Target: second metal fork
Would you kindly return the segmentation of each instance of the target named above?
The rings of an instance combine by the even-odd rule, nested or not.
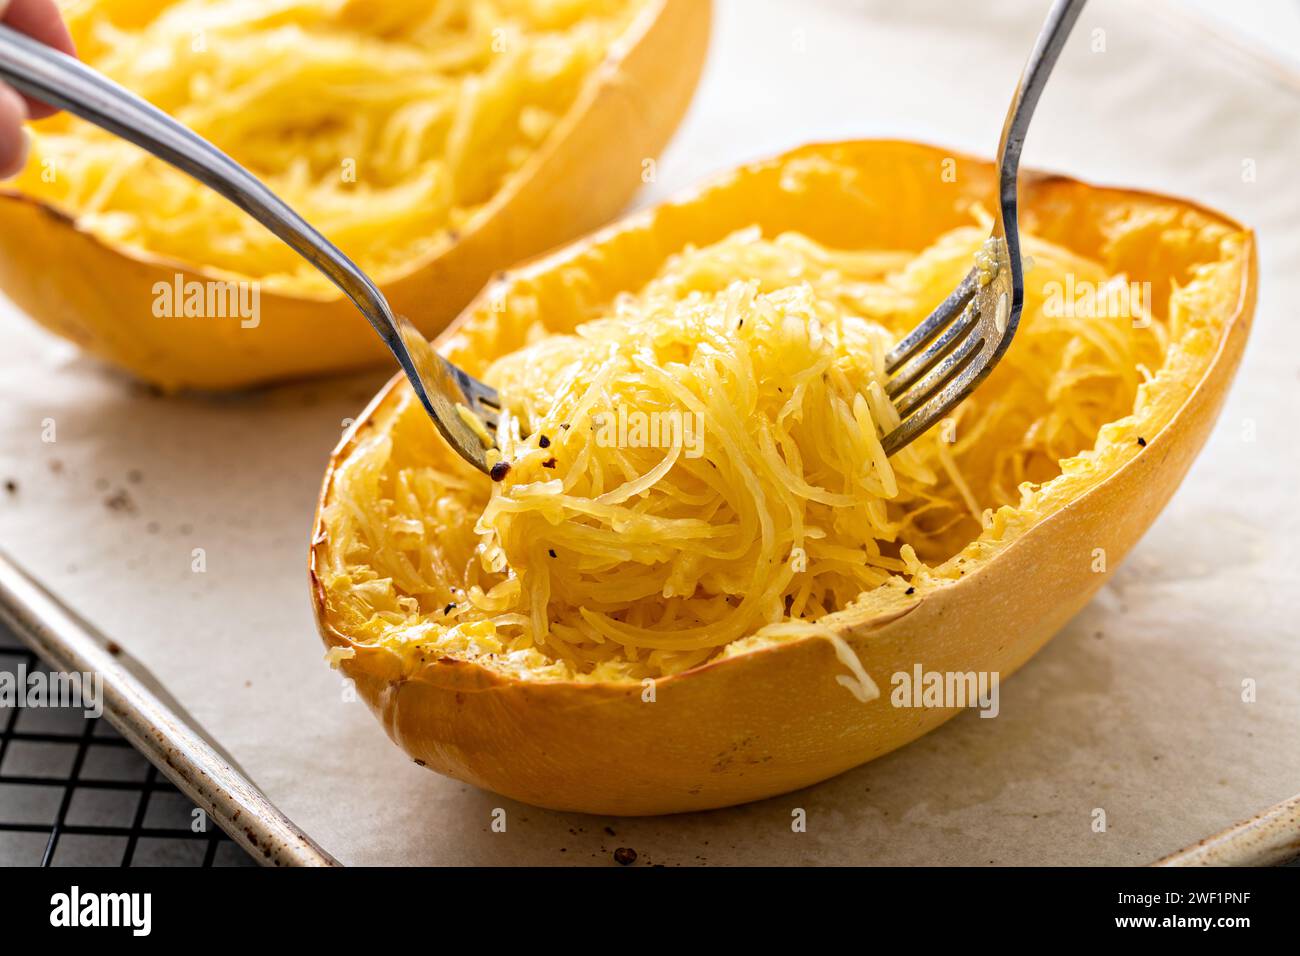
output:
[[[887,455],[895,454],[939,421],[984,381],[1005,353],[1017,329],[1023,305],[1023,270],[1017,219],[1017,189],[1019,162],[1027,129],[1045,83],[1086,0],[1055,0],[1023,71],[1005,119],[998,151],[999,200],[993,230],[973,267],[954,291],[886,356],[886,369],[892,375],[885,389],[902,421],[881,440]]]

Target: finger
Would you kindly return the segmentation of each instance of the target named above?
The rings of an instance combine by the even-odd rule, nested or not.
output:
[[[0,83],[0,179],[8,178],[20,171],[26,159],[29,142],[23,125],[27,119],[27,109],[23,97],[6,85]]]
[[[73,42],[54,0],[0,0],[0,21],[20,32],[66,54],[75,55]],[[25,97],[30,118],[37,119],[53,114],[56,110],[43,103]]]

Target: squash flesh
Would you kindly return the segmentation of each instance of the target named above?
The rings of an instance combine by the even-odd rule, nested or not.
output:
[[[347,297],[331,287],[270,288],[259,282],[241,284],[238,295],[257,295],[252,318],[189,315],[189,288],[213,289],[239,278],[197,262],[112,244],[86,229],[72,211],[0,183],[0,288],[28,317],[87,351],[167,391],[182,389],[223,390],[379,365],[392,358]],[[689,104],[705,58],[711,22],[708,0],[640,0],[639,12],[609,50],[543,144],[466,225],[427,254],[407,261],[381,288],[393,309],[408,316],[428,336],[439,334],[504,264],[521,261],[608,222],[640,187],[644,158],[658,155]],[[177,321],[159,321],[160,292],[185,285],[186,314]],[[160,0],[113,0],[129,26],[152,16]],[[569,8],[568,0],[539,0],[538,7]]]
[[[365,633],[345,605],[350,588],[326,588],[332,554],[342,553],[329,512],[338,501],[337,474],[370,435],[392,434],[408,400],[399,377],[384,388],[335,450],[322,490],[310,557],[313,604],[328,655],[375,713],[390,738],[420,765],[524,802],[560,810],[619,815],[662,814],[727,806],[808,786],[901,747],[962,712],[958,707],[897,708],[883,688],[900,672],[1015,674],[1095,594],[1167,503],[1210,433],[1247,342],[1259,279],[1254,240],[1248,228],[1184,200],[1022,172],[1021,228],[1117,272],[1151,279],[1151,309],[1171,326],[1164,364],[1138,392],[1131,414],[1101,427],[1092,450],[1061,462],[1061,472],[1014,509],[1000,508],[976,537],[907,592],[901,581],[867,591],[852,606],[821,620],[883,692],[867,702],[844,689],[846,665],[822,633],[778,640],[756,636],[733,642],[704,664],[649,682],[566,678],[552,662],[450,655],[415,659]],[[816,144],[740,168],[692,192],[498,278],[438,342],[445,354],[481,375],[496,357],[524,348],[538,313],[571,325],[625,291],[643,287],[673,254],[692,244],[706,246],[757,223],[768,237],[796,230],[830,248],[920,252],[946,231],[969,224],[971,204],[986,201],[996,189],[993,165],[932,147],[895,140]]]
[[[248,168],[382,283],[449,245],[538,150],[600,62],[645,4],[642,0],[580,0],[542,4],[520,0],[455,0],[391,2],[309,0],[136,2],[89,0],[69,8],[68,23],[83,59],[209,139]],[[257,279],[269,290],[321,295],[331,291],[328,280],[241,211],[157,158],[66,114],[36,124],[32,160],[12,185],[76,218],[79,226],[113,247]]]
[[[1105,211],[1096,241],[1066,245],[1047,206],[1041,219],[1053,241],[1031,241],[1030,253],[1041,263],[1027,275],[1027,322],[1002,367],[961,413],[973,424],[961,425],[947,465],[939,461],[941,513],[896,538],[918,554],[858,596],[821,609],[820,624],[827,629],[898,601],[909,586],[912,601],[958,580],[1130,459],[1184,400],[1214,354],[1249,248],[1248,235],[1207,218],[1141,205]],[[680,673],[715,657],[732,657],[790,639],[789,633],[739,638],[700,656],[619,654],[578,662],[528,641],[503,640],[482,618],[450,630],[437,618],[447,603],[462,603],[476,543],[471,523],[486,502],[482,482],[430,449],[438,447],[419,411],[403,399],[387,407],[339,466],[324,512],[315,568],[334,627],[357,646],[389,650],[407,674],[439,658],[471,660],[509,677],[527,680],[616,681]],[[544,315],[547,332],[562,332],[610,307],[613,291],[641,286],[604,282],[597,273],[618,268],[588,257],[589,272],[573,265],[541,295],[522,280],[459,329],[447,351],[471,365],[539,338],[538,322]],[[928,254],[895,256],[893,276],[924,273],[909,303],[871,315],[892,335],[916,322],[963,274],[986,231],[976,225],[940,236]],[[1149,306],[1153,314],[1089,324],[1081,340],[1043,313],[1049,284],[1066,274],[1097,284],[1130,278],[1151,283]],[[423,507],[381,516],[408,531],[405,547],[367,537],[347,515],[374,515],[402,499],[393,489],[404,482],[408,487],[429,481],[424,494],[442,510],[432,519]],[[782,168],[783,180],[797,176],[850,179],[862,170],[815,153]],[[841,273],[864,254],[860,247],[835,261]],[[1089,400],[1066,402],[1066,388],[1086,391]]]

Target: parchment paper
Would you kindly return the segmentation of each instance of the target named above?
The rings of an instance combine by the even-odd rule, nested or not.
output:
[[[391,745],[362,703],[346,701],[313,629],[304,569],[309,525],[323,465],[346,417],[357,413],[386,373],[220,398],[160,399],[37,330],[6,305],[0,320],[0,475],[18,487],[0,494],[0,541],[20,562],[134,654],[288,815],[349,864],[610,863],[614,847],[630,846],[648,863],[1113,864],[1148,862],[1300,790],[1300,657],[1297,653],[1297,381],[1300,376],[1300,79],[1213,35],[1171,5],[1094,0],[1086,10],[1040,105],[1025,164],[1189,196],[1234,215],[1259,231],[1263,277],[1255,330],[1237,383],[1213,437],[1174,501],[1108,586],[1036,659],[1002,687],[1001,717],[982,721],[969,712],[908,748],[814,788],[731,810],[661,819],[615,820],[545,812],[420,770]],[[988,155],[993,151],[1008,96],[1047,3],[719,1],[711,62],[693,110],[640,203],[650,202],[735,163],[813,140],[865,136],[911,137]],[[791,810],[807,810],[808,832],[791,832]],[[490,831],[495,807],[507,810],[507,832]],[[1244,679],[1257,681],[1257,702],[1242,702]],[[1094,808],[1106,810],[1107,832],[1092,830]],[[207,570],[192,570],[200,547]]]

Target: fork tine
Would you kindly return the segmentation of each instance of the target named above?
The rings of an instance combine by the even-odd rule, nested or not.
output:
[[[887,456],[891,456],[909,444],[955,408],[986,377],[990,370],[989,364],[977,361],[969,361],[957,375],[897,427],[882,438],[882,446]]]
[[[442,359],[444,366],[459,388],[465,399],[464,403],[468,410],[480,419],[489,432],[495,433],[499,424],[501,408],[500,398],[496,390],[453,364]]]
[[[887,395],[892,399],[903,393],[922,375],[931,369],[934,364],[960,344],[977,327],[980,317],[977,302],[972,298],[955,322],[947,327],[922,353],[911,360],[890,378],[885,389]]]
[[[470,410],[482,421],[489,431],[495,433],[501,416],[501,411],[498,406],[489,402],[487,397],[476,393],[468,395]],[[490,397],[495,398],[495,394]]]
[[[499,410],[501,406],[499,396],[495,389],[475,379],[472,386],[471,396],[476,402],[488,407]]]
[[[932,368],[894,400],[899,416],[905,419],[951,378],[964,368],[969,361],[980,352],[986,341],[982,337],[975,335],[968,335],[955,349],[946,355]]]
[[[462,369],[443,358],[439,356],[447,373],[454,378],[462,393],[474,404],[480,402],[499,408],[500,404],[498,393],[490,386],[469,374]]]
[[[952,293],[921,323],[917,326],[886,355],[886,371],[892,374],[949,325],[973,297],[978,288],[976,269],[972,269]]]

